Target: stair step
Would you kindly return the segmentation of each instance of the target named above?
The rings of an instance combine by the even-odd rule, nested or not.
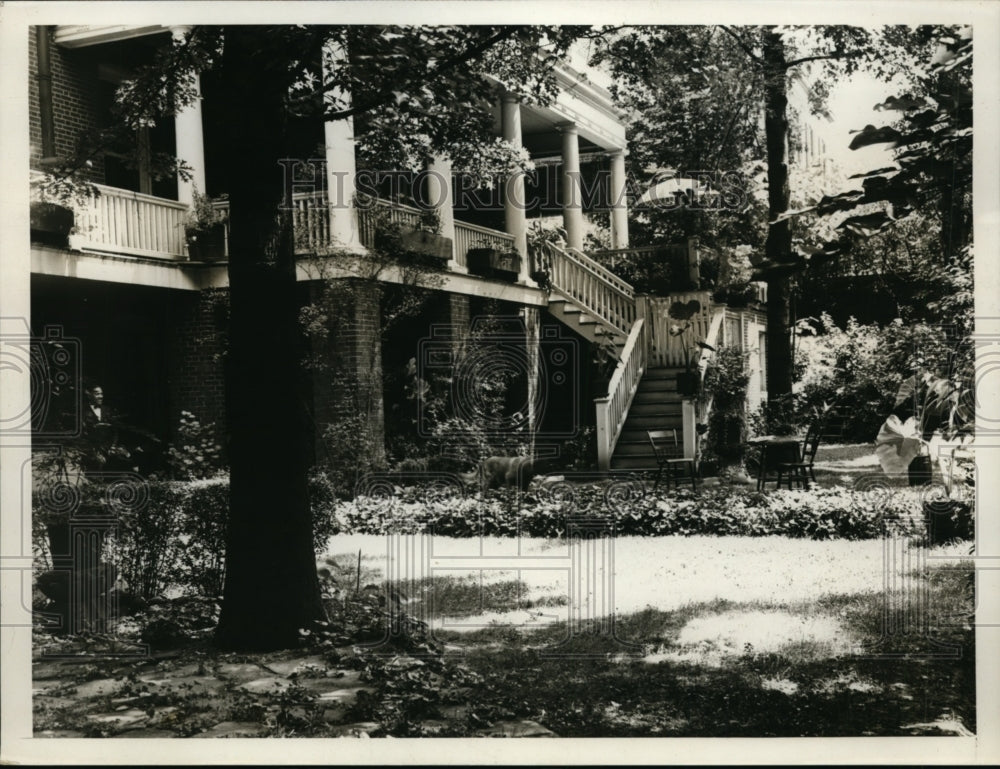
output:
[[[654,457],[650,455],[649,457],[641,456],[633,456],[613,457],[611,461],[611,469],[616,470],[651,470],[656,471],[658,468]]]
[[[634,415],[639,416],[662,415],[667,416],[671,416],[675,415],[679,417],[681,413],[681,403],[664,403],[660,402],[648,403],[633,403],[628,413],[629,418]]]
[[[648,379],[644,374],[640,381],[638,390],[641,392],[668,392],[677,393],[676,379]]]
[[[682,434],[682,426],[679,419],[673,420],[660,417],[654,424],[646,425],[638,425],[627,423],[623,427],[619,442],[643,442],[648,445],[647,431],[654,430],[664,430],[677,429],[679,441]]]
[[[636,391],[636,398],[641,398],[640,402],[650,402],[681,403],[683,399],[681,395],[674,389],[664,388],[652,388],[648,386],[643,387],[641,382]]]
[[[622,442],[620,439],[614,451],[614,458],[642,456],[646,456],[653,457],[653,452],[648,440],[644,443],[634,442]]]
[[[679,436],[682,425],[680,415],[673,416],[669,415],[652,415],[644,416],[629,417],[623,426],[623,439],[626,434],[638,436],[645,440],[647,430],[668,430],[674,428],[678,429]]]
[[[643,404],[654,403],[675,404],[679,406],[681,399],[675,392],[668,390],[644,390],[640,385],[634,397],[633,404]]]
[[[657,367],[653,368],[648,368],[643,377],[653,380],[658,379],[676,379],[676,375],[684,370],[683,368],[665,367]]]

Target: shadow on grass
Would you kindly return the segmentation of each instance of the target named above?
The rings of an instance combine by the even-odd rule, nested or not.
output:
[[[695,604],[670,612],[649,609],[618,619],[615,634],[581,634],[568,638],[565,622],[530,631],[500,626],[440,637],[460,646],[466,663],[484,678],[475,706],[486,716],[498,712],[535,720],[562,736],[835,736],[953,734],[975,731],[975,645],[969,615],[973,605],[966,572],[953,568],[934,568],[918,581],[919,606],[901,595],[874,593],[832,596],[807,604],[738,603],[723,601]],[[707,636],[691,644],[691,629],[723,616],[772,623],[754,637],[752,622],[727,638]],[[813,637],[783,637],[772,627],[784,618],[801,618],[802,626],[826,629]],[[744,637],[771,639],[759,646],[738,643]],[[824,637],[834,627],[843,637]]]

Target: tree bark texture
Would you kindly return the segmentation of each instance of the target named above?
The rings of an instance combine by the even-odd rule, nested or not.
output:
[[[294,247],[290,210],[283,210],[284,182],[278,160],[291,150],[286,113],[287,78],[278,58],[267,55],[267,27],[227,26],[222,66],[226,115],[232,130],[223,159],[230,193],[230,343],[226,362],[231,496],[223,606],[215,642],[224,649],[265,650],[291,647],[297,642],[299,629],[325,617],[316,572],[307,481],[308,431]]]
[[[775,27],[767,27],[763,33],[763,54],[765,70],[765,133],[768,167],[769,228],[765,246],[765,259],[772,269],[768,278],[767,329],[767,385],[769,401],[773,403],[792,391],[792,355],[790,335],[790,280],[788,268],[774,265],[789,265],[792,261],[790,220],[774,221],[789,209],[789,190],[787,156],[787,136],[788,130],[786,80],[786,54],[780,34]]]

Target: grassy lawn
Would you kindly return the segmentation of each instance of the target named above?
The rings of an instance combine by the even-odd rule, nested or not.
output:
[[[535,510],[506,507],[495,499],[453,500],[415,494],[353,504],[359,531],[399,531],[378,527],[383,517],[427,516],[435,526],[417,534],[335,534],[317,565],[330,621],[303,631],[302,647],[264,655],[223,654],[209,643],[219,610],[214,598],[186,597],[156,605],[142,621],[126,618],[114,637],[35,637],[33,670],[35,730],[39,736],[277,736],[775,736],[968,735],[976,730],[972,576],[968,541],[925,549],[920,530],[872,527],[872,511],[902,509],[908,497],[891,509],[835,489],[760,494],[740,486],[658,493],[631,503],[606,499],[604,486],[581,484],[575,497],[555,504],[536,491]],[[816,460],[819,485],[849,487],[860,477],[882,478],[870,446],[824,446]],[[569,512],[618,513],[614,538],[563,537],[563,520]],[[476,516],[495,521],[494,536],[477,537]],[[142,640],[155,653],[119,656]],[[843,533],[828,521],[855,523]],[[644,527],[627,528],[636,515]]]
[[[450,658],[483,676],[470,702],[454,716],[484,723],[501,719],[529,719],[562,736],[807,736],[965,734],[975,731],[974,638],[967,615],[972,605],[961,546],[937,549],[930,554],[950,557],[914,571],[912,562],[891,572],[891,582],[907,590],[886,589],[883,542],[814,541],[771,537],[661,537],[615,541],[615,619],[612,632],[595,632],[591,625],[572,623],[565,579],[544,570],[489,569],[439,573],[399,584],[406,611],[425,619]],[[384,547],[376,538],[354,537],[349,544],[355,552],[332,557],[333,562],[356,563],[358,546],[368,555],[361,561],[376,580]],[[555,553],[561,548],[553,541],[522,540],[522,554]],[[485,540],[484,552],[511,545]]]

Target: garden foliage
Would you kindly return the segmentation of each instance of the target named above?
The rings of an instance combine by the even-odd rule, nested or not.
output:
[[[711,409],[708,419],[708,430],[702,456],[703,461],[728,464],[738,463],[741,459],[747,436],[748,424],[746,401],[749,378],[747,363],[748,354],[736,347],[723,347],[717,352],[705,377],[703,399],[711,398]]]
[[[148,496],[144,504],[121,509],[108,544],[110,558],[116,565],[120,577],[128,591],[146,600],[155,598],[172,589],[193,596],[217,597],[221,595],[225,568],[225,550],[229,505],[229,479],[221,477],[191,481],[153,481],[148,484]],[[323,552],[335,527],[332,523],[335,497],[329,477],[318,473],[309,480],[314,517],[314,545],[317,552]]]
[[[797,422],[804,426],[824,410],[824,405],[843,404],[845,440],[873,441],[886,416],[893,411],[896,395],[903,381],[916,373],[931,372],[946,375],[962,365],[946,328],[922,323],[907,324],[898,319],[884,326],[877,324],[863,325],[851,318],[843,329],[839,328],[828,314],[824,314],[812,325],[800,324],[800,330],[807,331],[797,341],[795,366],[797,379],[793,410]]]
[[[433,496],[418,488],[406,488],[394,497],[359,497],[338,507],[337,518],[344,531],[375,534],[424,531],[443,536],[523,536],[553,538],[566,536],[569,517],[594,516],[613,523],[616,536],[716,535],[862,539],[880,537],[887,531],[901,531],[922,537],[925,528],[918,491],[899,489],[891,494],[872,494],[840,487],[760,492],[746,488],[726,487],[704,488],[696,492],[682,489],[671,492],[670,498],[643,491],[636,482],[624,481],[620,483],[571,486],[562,483],[524,495],[520,504],[501,493],[478,497]]]

